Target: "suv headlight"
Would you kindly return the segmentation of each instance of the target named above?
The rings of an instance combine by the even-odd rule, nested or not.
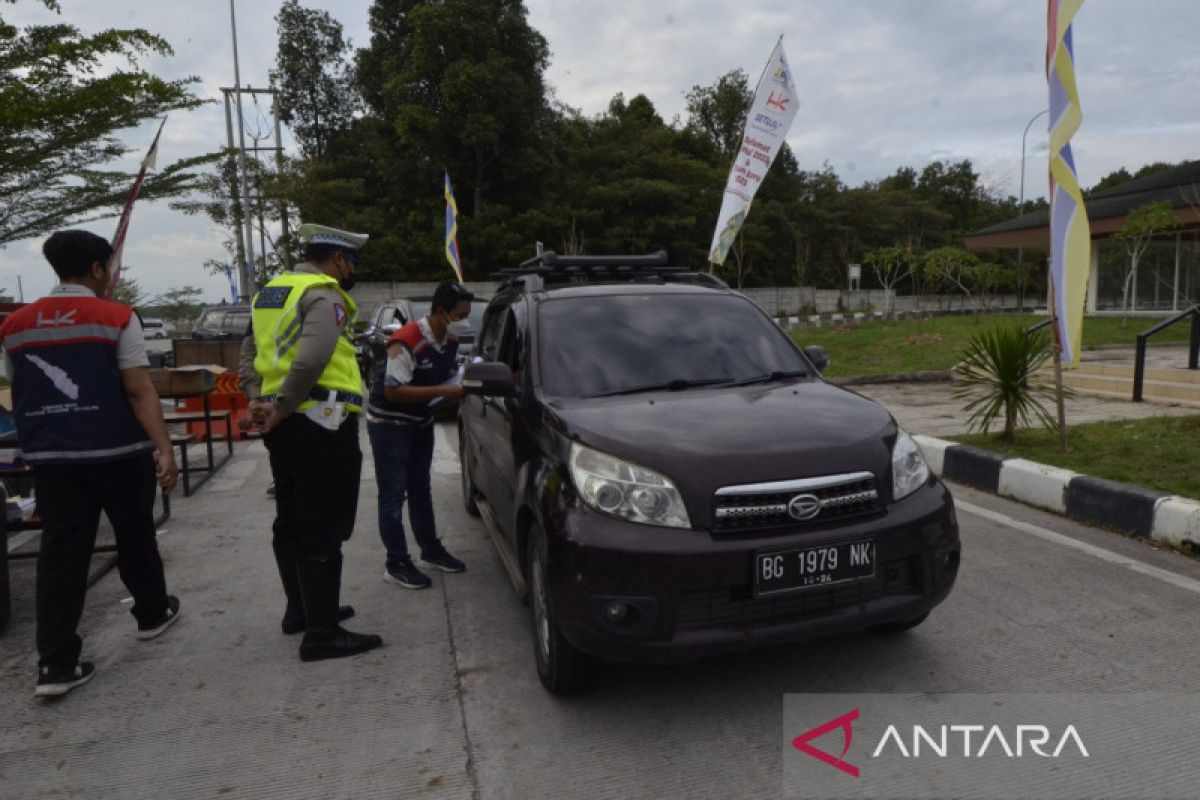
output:
[[[572,442],[570,457],[570,472],[581,497],[589,506],[607,514],[645,524],[669,527],[690,528],[690,522],[680,494],[671,481],[662,474]]]
[[[918,446],[912,438],[902,430],[899,430],[892,454],[893,486],[893,500],[897,501],[912,493],[927,481],[929,476],[929,469]]]

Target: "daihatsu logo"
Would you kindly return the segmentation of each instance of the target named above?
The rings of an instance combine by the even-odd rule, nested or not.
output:
[[[809,494],[802,494],[796,496],[791,499],[788,505],[788,514],[793,518],[797,520],[808,520],[813,518],[821,512],[822,508],[822,503],[815,495]]]

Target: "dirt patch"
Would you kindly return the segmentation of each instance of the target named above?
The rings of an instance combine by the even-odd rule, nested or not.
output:
[[[909,345],[922,345],[939,343],[943,341],[943,337],[937,333],[930,332],[928,333],[920,333],[911,335],[905,338],[905,343]]]

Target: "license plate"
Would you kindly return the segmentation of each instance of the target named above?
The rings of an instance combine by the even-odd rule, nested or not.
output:
[[[873,541],[854,542],[756,554],[755,563],[754,592],[756,596],[807,588],[819,587],[873,577],[875,570],[876,551]]]

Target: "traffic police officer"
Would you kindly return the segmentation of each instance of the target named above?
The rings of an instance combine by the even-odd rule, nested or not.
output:
[[[287,601],[283,625],[284,633],[305,632],[299,652],[304,661],[351,656],[381,645],[380,636],[348,632],[337,623],[353,614],[353,608],[339,605],[342,562],[341,545],[352,533],[356,515],[362,457],[359,445],[358,419],[363,403],[360,374],[350,336],[357,306],[349,294],[367,236],[307,223],[296,231],[306,245],[306,262],[270,281],[253,299],[252,329],[242,345],[241,371],[253,425],[263,432],[277,493],[273,545]]]

